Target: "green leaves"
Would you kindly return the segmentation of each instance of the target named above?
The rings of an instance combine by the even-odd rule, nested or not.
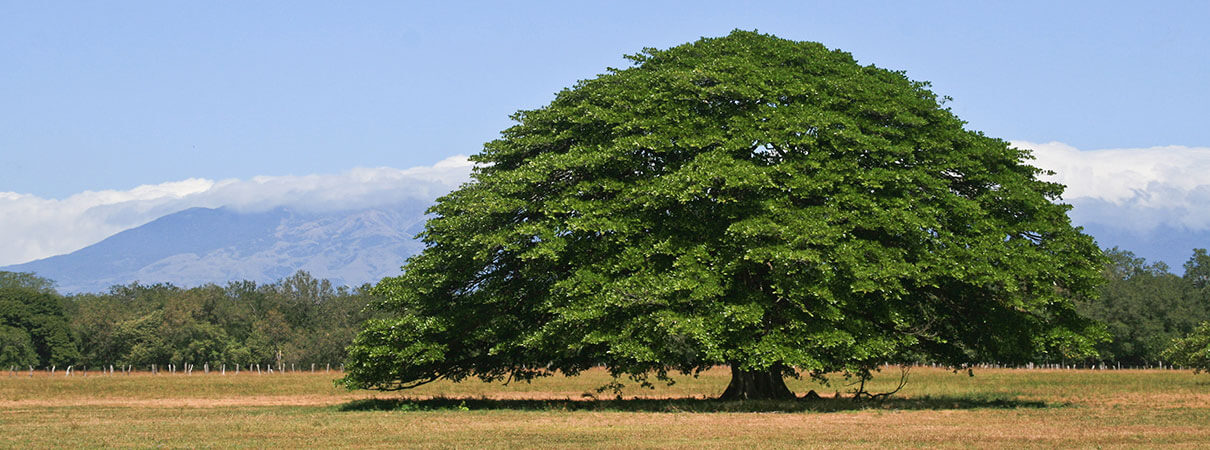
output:
[[[63,299],[53,290],[53,282],[27,273],[0,272],[0,345],[0,364],[24,366],[68,365],[77,361],[79,357],[78,341],[73,337],[64,314]]]
[[[1110,261],[1104,268],[1104,275],[1107,281],[1099,290],[1100,298],[1095,301],[1079,301],[1077,305],[1079,313],[1103,323],[1111,340],[1096,344],[1102,358],[1131,365],[1155,365],[1169,358],[1161,354],[1176,339],[1193,332],[1210,314],[1210,296],[1206,295],[1198,273],[1206,251],[1195,248],[1182,277],[1170,273],[1167,265],[1161,262],[1148,264],[1130,252],[1115,248],[1104,250]]]
[[[379,284],[383,312],[407,323],[439,319],[446,327],[411,326],[406,342],[382,338],[380,329],[369,326],[352,348],[349,386],[393,388],[433,377],[523,378],[603,364],[620,374],[695,370],[717,364],[734,364],[755,372],[791,367],[817,375],[833,371],[865,373],[876,364],[925,357],[960,366],[979,360],[1025,360],[1073,341],[1042,336],[1080,336],[1087,328],[1071,311],[1071,296],[1091,295],[1099,277],[1100,253],[1090,238],[1069,225],[1065,206],[1051,203],[1063,188],[1035,179],[1038,170],[1023,163],[1029,154],[967,129],[923,84],[896,72],[857,64],[848,53],[738,30],[730,35],[633,56],[634,66],[613,71],[560,92],[549,106],[515,114],[516,124],[472,158],[481,165],[470,184],[438,201],[423,236],[429,248],[409,261],[402,275]]]
[[[1199,327],[1187,336],[1173,340],[1171,344],[1163,353],[1163,357],[1168,359],[1174,365],[1194,368],[1195,373],[1206,371],[1210,373],[1210,322],[1203,322]],[[1204,255],[1204,251],[1200,254]]]

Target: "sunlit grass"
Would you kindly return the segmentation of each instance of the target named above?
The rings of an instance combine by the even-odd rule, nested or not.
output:
[[[713,400],[725,386],[730,372],[720,369],[651,390],[635,387],[625,389],[620,400],[612,392],[596,393],[594,389],[612,381],[604,371],[594,370],[573,378],[556,376],[525,383],[435,383],[410,391],[389,393],[343,390],[332,383],[338,374],[234,374],[62,376],[0,374],[0,447],[162,446],[175,447],[472,446],[746,447],[855,446],[1003,446],[1008,447],[1198,445],[1210,442],[1210,377],[1182,371],[1101,371],[977,370],[974,377],[939,369],[916,368],[904,390],[886,402],[858,402],[833,396],[848,389],[841,379],[826,387],[809,380],[791,380],[790,387],[801,395],[812,388],[825,398],[817,401],[759,402],[721,402]],[[888,367],[872,382],[871,391],[893,389],[900,371]]]

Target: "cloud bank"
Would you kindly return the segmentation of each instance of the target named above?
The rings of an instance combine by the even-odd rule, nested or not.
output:
[[[1073,205],[1072,222],[1083,225],[1092,225],[1143,234],[1163,228],[1202,231],[1210,229],[1210,147],[1173,146],[1127,149],[1083,150],[1058,142],[1036,143],[1019,141],[1012,143],[1017,147],[1032,150],[1036,158],[1033,165],[1056,173],[1048,179],[1067,185],[1063,200]]]
[[[216,181],[198,178],[137,187],[129,190],[86,191],[60,200],[0,191],[0,266],[20,263],[73,251],[95,243],[118,232],[144,224],[162,216],[193,207],[228,207],[243,211],[261,211],[283,206],[308,211],[327,211],[376,207],[409,200],[430,201],[468,181],[473,164],[464,156],[454,156],[433,165],[406,169],[380,168],[358,168],[337,174],[293,176],[261,176],[246,180],[234,179]]]

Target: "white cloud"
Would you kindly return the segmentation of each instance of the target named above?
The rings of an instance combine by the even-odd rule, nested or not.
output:
[[[432,165],[406,169],[380,168],[358,168],[337,174],[294,176],[260,176],[247,180],[230,179],[218,181],[195,179],[140,186],[124,191],[86,191],[60,200],[0,191],[0,261],[0,265],[15,264],[73,251],[99,241],[117,232],[141,225],[164,215],[193,207],[227,207],[247,211],[260,211],[283,206],[310,211],[325,211],[373,207],[409,200],[429,201],[452,190],[468,180],[473,164],[464,156],[455,156]]]
[[[1056,172],[1049,179],[1067,185],[1063,199],[1074,206],[1071,215],[1077,224],[1096,223],[1143,233],[1153,230],[1162,225],[1193,230],[1210,229],[1210,148],[1174,146],[1128,149],[1082,150],[1059,142],[1037,143],[1019,141],[1012,143],[1017,147],[1032,150],[1036,158],[1033,165]]]

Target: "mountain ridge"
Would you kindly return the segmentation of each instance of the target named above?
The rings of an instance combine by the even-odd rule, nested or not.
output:
[[[375,282],[383,277],[398,274],[405,259],[424,247],[414,236],[422,230],[428,204],[416,201],[382,207],[330,212],[309,212],[283,207],[257,212],[242,212],[227,208],[192,208],[163,216],[146,224],[117,233],[97,243],[70,253],[0,268],[5,271],[32,272],[55,281],[63,293],[101,292],[112,286],[134,283],[169,283],[185,287],[238,280],[273,282],[302,269],[338,285],[357,285]]]

